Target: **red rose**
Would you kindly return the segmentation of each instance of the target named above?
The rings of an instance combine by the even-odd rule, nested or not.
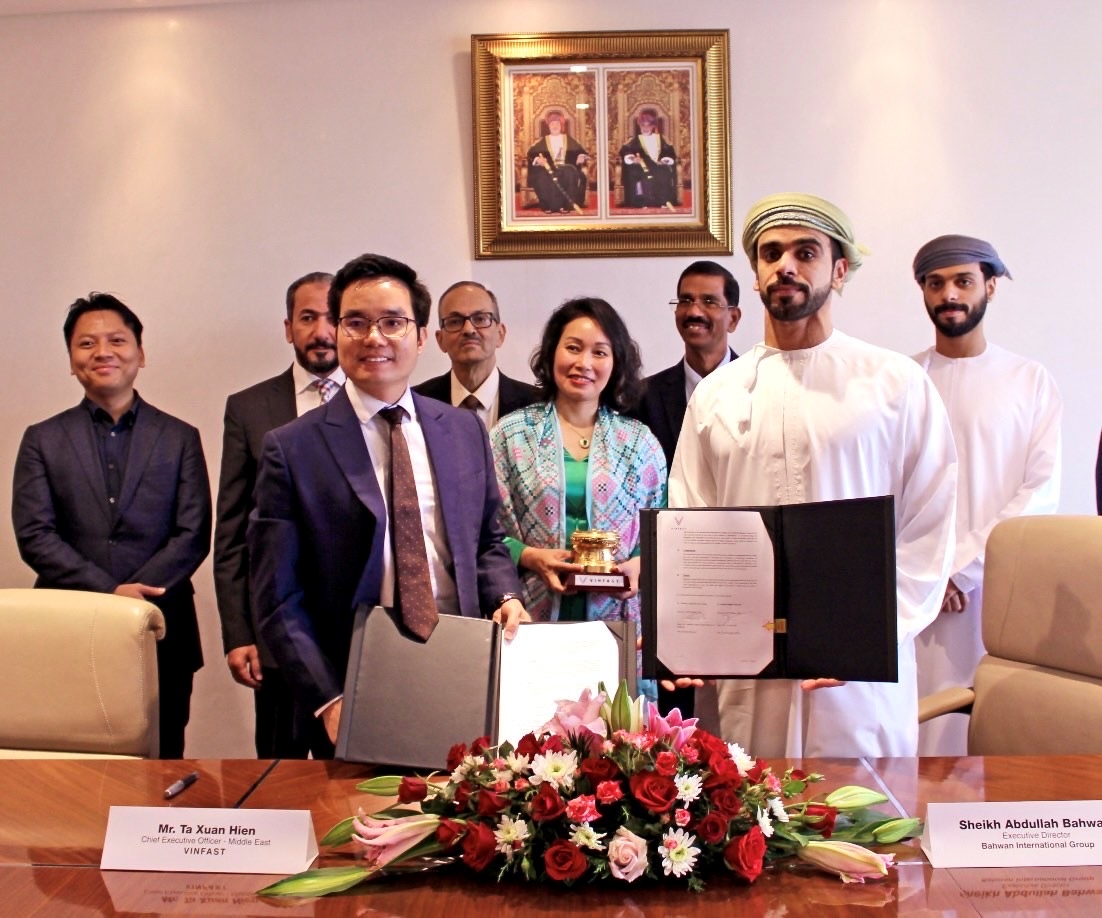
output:
[[[713,790],[708,794],[708,798],[716,811],[729,820],[738,815],[742,808],[742,803],[735,789],[729,786],[723,786]]]
[[[436,840],[446,849],[453,846],[463,837],[466,832],[466,824],[445,818],[441,818],[436,831]]]
[[[709,765],[710,772],[704,781],[705,789],[723,786],[739,786],[743,780],[735,763],[729,759],[713,759]]]
[[[404,804],[423,801],[427,795],[427,782],[422,778],[414,776],[407,776],[402,778],[398,790],[398,798],[400,803]]]
[[[474,788],[470,781],[464,780],[457,785],[454,796],[454,803],[459,808],[465,808],[468,804],[470,796]]]
[[[677,753],[669,750],[663,750],[657,754],[655,761],[655,771],[661,775],[672,777],[676,772],[679,759]]]
[[[751,883],[755,881],[762,871],[766,842],[760,826],[755,825],[745,834],[732,839],[724,850],[723,855],[726,865],[739,876]]]
[[[611,759],[602,756],[586,758],[580,763],[579,770],[590,780],[594,787],[601,782],[614,780],[620,777],[621,772],[619,766]]]
[[[455,771],[462,763],[463,759],[467,753],[467,748],[465,744],[461,743],[457,743],[450,748],[447,755],[446,764],[448,771]]]
[[[484,788],[478,793],[477,806],[477,811],[479,815],[488,817],[493,816],[500,812],[507,807],[509,802],[507,798],[499,794]]]
[[[793,780],[799,781],[803,781],[807,776],[803,770],[799,769],[792,769],[790,776]]]
[[[719,844],[724,840],[730,819],[713,810],[707,814],[696,824],[695,831],[698,837],[707,844]]]
[[[565,804],[561,796],[551,784],[545,782],[541,784],[538,792],[532,799],[530,803],[530,813],[535,822],[546,822],[557,818],[565,812]]]
[[[540,746],[533,733],[528,733],[521,739],[516,748],[516,752],[518,756],[527,756],[530,762],[534,756],[540,752]]]
[[[746,776],[746,780],[752,784],[760,783],[763,771],[768,767],[768,762],[760,758],[755,761],[755,765],[750,768]]]
[[[548,847],[544,855],[544,864],[548,876],[555,881],[576,880],[584,874],[588,866],[588,862],[577,846],[567,840],[557,840]]]
[[[595,794],[598,801],[604,804],[614,803],[623,797],[623,793],[620,781],[601,781],[597,786]]]
[[[482,755],[493,748],[490,743],[490,739],[488,735],[484,735],[473,741],[471,745],[471,755]]]
[[[564,748],[564,742],[562,737],[556,734],[550,734],[544,740],[539,751],[544,754],[551,752],[561,752]]]
[[[660,814],[669,810],[677,796],[677,790],[674,781],[669,777],[661,775],[653,771],[644,771],[632,775],[629,782],[632,794],[642,806],[653,813]]]
[[[825,838],[830,838],[833,832],[838,812],[836,808],[821,804],[808,804],[804,812],[805,821],[808,827],[818,832]]]
[[[468,824],[468,830],[462,841],[462,860],[475,871],[480,871],[486,868],[493,859],[496,852],[496,841],[493,831],[485,823],[471,820]]]

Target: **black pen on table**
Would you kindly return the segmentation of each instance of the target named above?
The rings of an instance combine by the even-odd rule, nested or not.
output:
[[[165,799],[171,799],[179,794],[198,780],[199,776],[199,772],[193,772],[186,775],[172,784],[165,790],[164,795]]]

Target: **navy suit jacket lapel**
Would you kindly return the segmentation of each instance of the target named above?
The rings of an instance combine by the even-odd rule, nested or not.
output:
[[[338,466],[360,501],[381,521],[386,517],[385,504],[366,445],[361,425],[346,391],[342,388],[330,401],[320,409],[323,413],[321,427],[321,433]]]
[[[103,515],[105,523],[110,524],[111,518],[107,502],[107,489],[101,460],[92,421],[84,403],[67,413],[66,423],[63,428],[66,436],[72,445],[71,455],[89,484],[90,492],[94,497],[92,501]]]
[[[127,455],[125,473],[120,493],[117,518],[123,514],[136,493],[140,481],[162,435],[163,419],[160,411],[143,402],[138,409],[130,436],[130,443]]]
[[[660,401],[665,411],[665,422],[669,436],[676,442],[682,425],[687,408],[687,401],[685,395],[685,376],[684,361],[676,365],[676,372],[670,374],[664,381],[666,391]]]

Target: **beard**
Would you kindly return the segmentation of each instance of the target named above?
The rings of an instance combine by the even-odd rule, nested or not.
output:
[[[813,315],[827,302],[832,292],[830,285],[814,289],[805,284],[790,282],[783,285],[796,288],[804,294],[802,301],[795,295],[785,295],[774,302],[773,290],[780,284],[769,285],[761,295],[764,306],[774,320],[784,322],[798,321]]]
[[[947,321],[944,317],[946,313],[953,311],[959,308],[946,305],[934,307],[927,306],[927,311],[936,329],[945,337],[954,338],[963,336],[976,328],[984,318],[988,302],[988,298],[985,294],[975,306],[969,308],[963,320],[955,322]]]
[[[319,376],[327,374],[333,371],[338,363],[335,347],[326,342],[318,341],[310,341],[304,350],[294,346],[295,357],[298,363],[309,372]],[[320,346],[324,346],[329,348],[328,352],[312,350]]]

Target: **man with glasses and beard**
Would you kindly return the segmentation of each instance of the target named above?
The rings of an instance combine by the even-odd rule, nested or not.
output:
[[[234,680],[254,691],[256,752],[259,758],[306,758],[309,746],[292,738],[293,700],[287,685],[269,652],[257,640],[248,580],[247,527],[263,437],[268,431],[287,423],[328,400],[344,384],[344,373],[337,364],[335,329],[329,314],[327,299],[332,274],[315,271],[295,280],[286,290],[285,337],[294,350],[295,362],[284,372],[227,398],[214,545],[214,575],[227,665]]]
[[[1000,277],[1012,278],[993,246],[982,240],[957,234],[933,238],[918,251],[912,267],[935,331],[935,345],[915,357],[941,394],[949,415],[959,461],[955,558],[938,617],[917,640],[918,685],[921,696],[952,686],[971,685],[977,663],[984,653],[981,626],[984,555],[987,538],[997,522],[1019,515],[1056,513],[1059,499],[1062,400],[1051,374],[1036,361],[1016,355],[986,340],[983,319]],[[921,726],[919,751],[921,755],[966,755],[967,716],[955,713]]]
[[[497,368],[497,351],[505,343],[507,328],[501,320],[496,296],[489,289],[474,281],[459,281],[445,290],[438,300],[439,326],[435,333],[438,346],[451,360],[451,371],[413,386],[415,392],[457,406],[474,410],[490,430],[502,416],[538,401],[540,395],[533,385],[509,378]]]
[[[823,660],[823,678],[804,680],[726,680],[698,688],[696,713],[704,726],[760,756],[914,756],[918,741],[914,638],[936,617],[945,589],[952,551],[956,461],[946,410],[927,376],[908,358],[845,335],[832,324],[835,299],[864,256],[845,213],[829,202],[806,194],[787,193],[767,197],[750,208],[742,239],[765,307],[765,341],[701,381],[690,401],[670,477],[670,507],[722,507],[774,505],[889,495],[895,498],[899,660],[898,683],[840,682],[829,677],[830,660]],[[845,535],[823,532],[823,540]]]

